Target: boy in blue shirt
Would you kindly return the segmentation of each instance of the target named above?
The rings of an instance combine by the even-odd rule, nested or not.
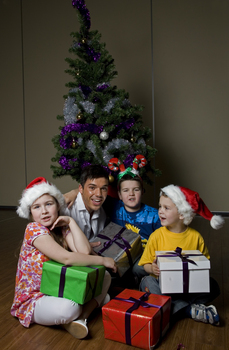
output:
[[[142,203],[142,196],[144,192],[142,180],[138,175],[130,171],[126,170],[124,175],[118,180],[118,195],[120,200],[108,198],[112,203],[107,207],[111,209],[110,217],[112,222],[140,234],[142,243],[143,250],[151,233],[158,229],[161,225],[157,209],[154,208]],[[145,271],[143,267],[138,265],[140,259],[135,262],[132,271],[136,284],[140,282],[142,277],[148,275]]]

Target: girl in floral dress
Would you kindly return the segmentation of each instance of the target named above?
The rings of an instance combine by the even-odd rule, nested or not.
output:
[[[113,259],[92,255],[90,245],[86,237],[73,219],[67,216],[59,216],[59,212],[63,210],[65,206],[64,198],[60,191],[52,184],[48,183],[45,178],[41,177],[35,179],[27,186],[22,195],[17,212],[20,217],[34,220],[27,225],[25,232],[18,263],[16,277],[14,301],[11,310],[11,314],[19,319],[20,323],[25,327],[29,327],[31,323],[37,323],[43,325],[61,325],[76,338],[81,339],[87,336],[88,332],[87,323],[87,318],[96,307],[104,305],[110,299],[107,293],[111,280],[110,274],[106,271],[103,284],[102,293],[98,296],[82,306],[68,299],[44,295],[40,291],[40,287],[43,263],[50,259],[54,260],[65,265],[87,266],[88,265],[102,265],[116,272],[116,267]]]

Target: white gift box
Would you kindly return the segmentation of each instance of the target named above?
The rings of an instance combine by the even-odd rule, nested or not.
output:
[[[175,251],[156,251],[157,260],[157,264],[160,270],[159,284],[162,294],[182,293],[186,292],[191,293],[199,293],[210,292],[210,279],[209,275],[210,269],[210,261],[198,250],[185,250],[181,252],[185,262],[187,257],[187,259],[194,261],[196,265],[189,262],[184,266],[182,259],[178,256],[164,256],[167,255],[171,255],[167,253],[173,253],[174,255]],[[186,272],[186,266],[188,269]]]

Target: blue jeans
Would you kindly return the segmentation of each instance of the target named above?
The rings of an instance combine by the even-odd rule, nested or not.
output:
[[[138,263],[140,259],[140,257],[134,264],[132,268],[131,268],[121,277],[120,278],[117,274],[113,274],[112,285],[112,287],[122,287],[131,289],[134,288],[139,288],[139,284],[142,278],[146,276],[149,276],[149,274],[145,271],[143,266],[139,266]]]
[[[173,316],[180,311],[184,310],[187,307],[194,303],[199,304],[205,304],[210,302],[216,298],[220,293],[220,289],[217,282],[212,278],[210,277],[210,293],[196,293],[174,294],[169,295],[165,294],[172,298],[172,305],[171,312]],[[152,276],[147,276],[142,279],[139,287],[140,291],[145,291],[154,294],[162,295],[159,285],[158,280]]]
[[[138,263],[140,261],[140,257],[134,264],[132,268],[132,273],[136,278],[137,276],[137,280],[139,284],[141,280],[141,279],[146,276],[150,276],[149,275],[144,269],[144,266],[139,266]]]

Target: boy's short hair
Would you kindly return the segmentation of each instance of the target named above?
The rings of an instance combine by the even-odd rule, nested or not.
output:
[[[124,181],[129,181],[127,180],[135,181],[139,182],[142,192],[143,190],[143,183],[141,179],[138,175],[132,176],[128,174],[125,174],[125,176],[124,174],[118,182],[118,191],[120,191],[121,185]]]
[[[83,188],[85,184],[88,179],[93,179],[104,178],[108,180],[109,182],[109,175],[107,171],[103,166],[99,165],[90,165],[83,168],[80,179],[80,183]]]
[[[193,219],[196,214],[195,213],[193,209],[188,204],[177,190],[176,192],[176,189],[174,185],[174,189],[173,194],[171,197],[162,190],[164,189],[161,189],[159,197],[163,196],[169,198],[175,205],[177,209],[179,214],[183,216],[183,221],[184,225],[189,225]]]

